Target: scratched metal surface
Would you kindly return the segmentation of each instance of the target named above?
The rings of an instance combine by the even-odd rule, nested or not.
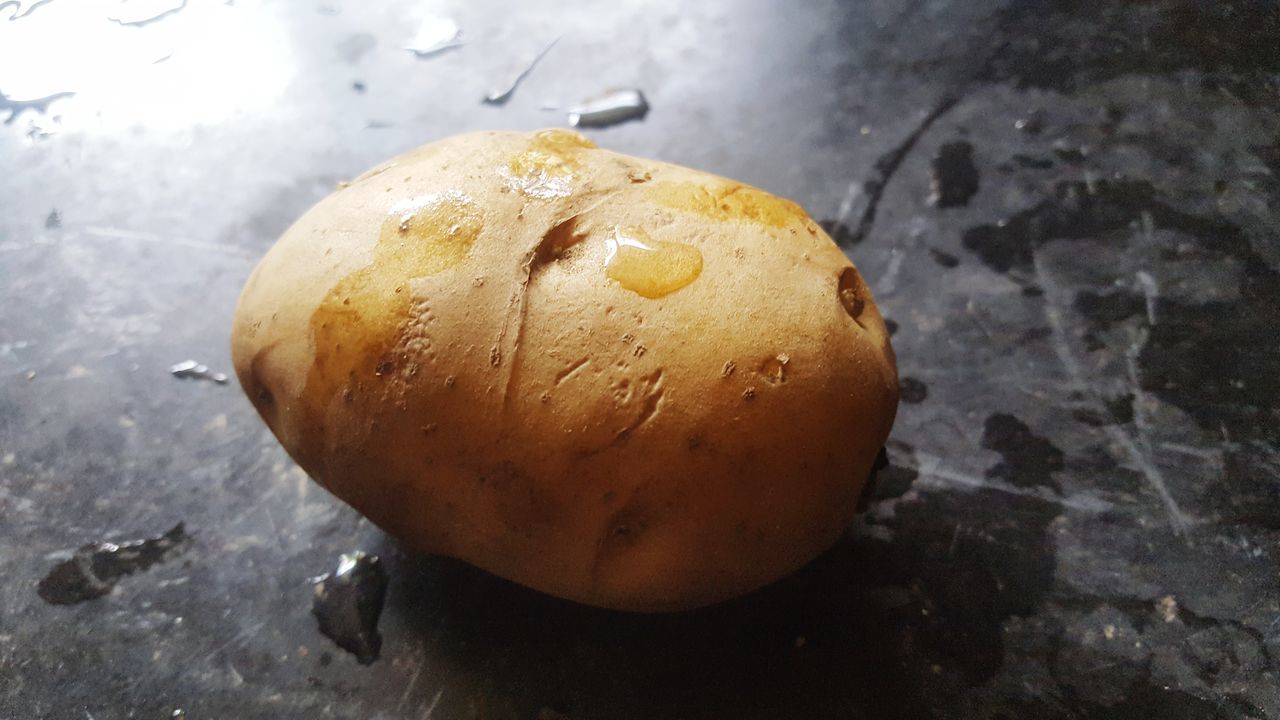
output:
[[[404,50],[428,8],[424,3],[194,1],[149,23],[137,3],[20,0],[0,9],[0,431],[0,718],[342,718],[725,718],[833,717],[1280,718],[1280,317],[1280,17],[1264,2],[1077,3],[1068,0],[676,3],[432,3],[462,26],[466,46],[421,59]],[[294,468],[235,387],[169,377],[168,366],[191,357],[225,372],[232,303],[253,264],[291,220],[340,182],[393,153],[460,130],[563,125],[564,116],[540,110],[626,86],[642,87],[653,107],[644,121],[588,132],[600,145],[720,172],[799,201],[847,247],[893,321],[905,400],[870,508],[835,548],[798,574],[743,600],[681,616],[635,616],[585,609],[540,596],[447,560],[408,556]],[[356,548],[381,554],[389,576],[381,658],[366,667],[317,632],[308,580]],[[44,576],[85,543],[160,536],[181,521],[186,532],[76,602],[52,605]],[[501,108],[478,101],[555,36],[561,40]]]

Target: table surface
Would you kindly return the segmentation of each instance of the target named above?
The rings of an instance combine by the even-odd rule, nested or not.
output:
[[[876,0],[866,2],[518,3],[197,0],[147,23],[174,3],[20,0],[0,7],[0,419],[0,718],[355,718],[1280,718],[1280,13],[1272,2]],[[256,261],[295,217],[341,182],[390,155],[459,131],[564,126],[562,107],[614,87],[640,87],[653,105],[646,119],[587,133],[602,146],[718,172],[798,201],[846,247],[893,324],[905,397],[871,505],[833,549],[793,576],[745,598],[685,615],[640,616],[589,609],[545,597],[447,559],[410,556],[294,467],[235,385],[171,378],[169,365],[190,358],[229,372],[228,329],[238,291]],[[352,549],[380,554],[389,574],[381,659],[363,666],[316,630],[309,580]],[[181,521],[189,538],[83,603],[46,603],[36,584],[80,545],[159,536]],[[421,59],[404,49],[429,11],[455,19],[464,46]],[[503,107],[478,101],[554,37],[561,38]]]

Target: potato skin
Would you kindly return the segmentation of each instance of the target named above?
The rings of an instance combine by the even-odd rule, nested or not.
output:
[[[895,362],[883,322],[864,282],[829,237],[794,203],[714,175],[601,150],[574,132],[551,130],[538,133],[488,132],[451,137],[404,154],[366,173],[314,206],[282,236],[249,278],[237,308],[232,337],[234,367],[246,393],[289,453],[312,477],[391,534],[417,549],[456,557],[525,586],[583,603],[638,612],[689,609],[740,595],[790,573],[831,545],[851,521],[859,492],[892,424],[898,401]],[[666,255],[623,255],[622,233],[644,231],[648,247],[674,248]],[[619,258],[640,264],[618,275]]]

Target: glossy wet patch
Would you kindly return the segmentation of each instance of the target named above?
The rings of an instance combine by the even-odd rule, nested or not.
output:
[[[582,151],[593,149],[597,146],[582,135],[568,130],[550,129],[534,133],[525,149],[513,156],[500,171],[506,185],[530,198],[544,200],[567,197],[575,191],[575,185],[580,167],[579,155]]]
[[[775,196],[753,187],[729,181],[702,184],[691,182],[655,182],[649,189],[647,195],[652,201],[669,208],[698,214],[717,221],[749,221],[773,227],[784,227],[790,224],[810,222],[808,216],[800,206],[789,200]]]

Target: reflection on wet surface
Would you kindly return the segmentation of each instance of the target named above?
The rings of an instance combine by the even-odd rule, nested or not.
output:
[[[20,19],[0,24],[0,91],[12,101],[54,97],[69,98],[58,104],[63,130],[115,132],[139,123],[155,129],[175,130],[196,124],[223,122],[236,113],[258,111],[277,99],[295,72],[290,46],[276,17],[255,3],[196,2],[128,3],[109,0],[54,1]],[[235,51],[230,53],[224,39],[232,33],[237,38]]]

